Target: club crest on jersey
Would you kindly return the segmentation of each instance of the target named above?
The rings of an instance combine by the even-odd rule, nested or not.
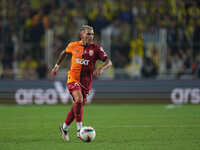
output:
[[[92,56],[93,56],[94,52],[93,50],[89,50],[89,55]]]

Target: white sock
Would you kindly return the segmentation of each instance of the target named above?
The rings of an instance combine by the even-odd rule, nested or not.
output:
[[[77,130],[80,130],[82,127],[82,122],[78,122],[76,123],[77,125]]]
[[[66,131],[68,131],[68,126],[64,121],[63,125],[63,129]]]

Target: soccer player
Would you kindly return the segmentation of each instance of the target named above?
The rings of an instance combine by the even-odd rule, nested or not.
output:
[[[87,96],[88,95],[92,85],[93,75],[98,77],[102,74],[104,70],[113,65],[112,64],[112,63],[105,52],[102,47],[98,45],[93,41],[94,39],[94,31],[92,27],[87,25],[83,25],[80,29],[80,36],[81,40],[80,41],[70,42],[66,48],[66,49],[61,52],[58,60],[51,72],[52,75],[55,76],[59,68],[61,63],[67,55],[69,53],[73,54],[72,55],[71,61],[71,65],[70,69],[68,73],[68,77],[67,86],[69,91],[73,98],[73,105],[71,109],[70,109],[68,113],[65,121],[61,127],[60,128],[63,140],[68,141],[69,141],[68,129],[70,125],[73,121],[74,119],[76,120],[77,130],[77,137],[80,137],[80,129],[82,128],[83,112],[83,106],[86,102]],[[102,66],[99,68],[95,69],[95,64],[97,60],[100,60],[104,62]]]

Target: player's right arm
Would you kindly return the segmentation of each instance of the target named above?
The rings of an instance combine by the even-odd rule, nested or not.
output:
[[[60,65],[64,59],[67,55],[67,53],[72,53],[73,47],[73,43],[71,43],[73,42],[69,43],[67,47],[61,52],[57,61],[57,62],[51,72],[51,75],[54,76],[56,75],[58,70],[59,70]]]
[[[59,70],[60,65],[64,59],[67,55],[66,50],[63,50],[60,54],[58,59],[57,62],[54,67],[51,71],[51,75],[54,76],[56,75],[58,70]]]

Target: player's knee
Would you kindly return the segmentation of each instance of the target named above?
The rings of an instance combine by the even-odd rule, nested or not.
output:
[[[83,103],[81,102],[83,102],[83,98],[80,94],[80,96],[75,96],[74,98],[75,102]]]

